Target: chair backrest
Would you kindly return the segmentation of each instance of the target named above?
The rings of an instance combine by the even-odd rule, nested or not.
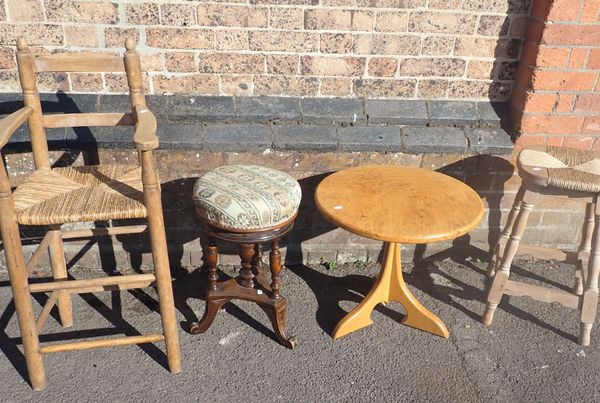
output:
[[[133,113],[93,113],[55,114],[43,115],[39,93],[37,87],[36,73],[49,72],[81,72],[112,73],[125,72],[131,99],[132,110],[137,105],[146,106],[144,94],[142,74],[139,55],[135,49],[135,42],[132,38],[128,38],[125,43],[126,50],[123,57],[90,52],[72,53],[62,53],[45,56],[35,57],[25,39],[21,38],[17,41],[17,63],[23,95],[24,104],[32,108],[32,112],[28,119],[28,123],[34,160],[36,169],[49,169],[48,147],[44,128],[96,126],[134,125],[135,121]]]

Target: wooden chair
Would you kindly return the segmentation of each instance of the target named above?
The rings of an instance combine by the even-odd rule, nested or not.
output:
[[[586,346],[590,344],[591,330],[595,319],[598,302],[598,283],[600,271],[600,206],[597,201],[600,190],[600,153],[563,147],[538,146],[526,148],[519,154],[517,164],[522,183],[504,229],[493,253],[488,270],[488,275],[493,278],[488,292],[486,309],[481,321],[489,326],[493,319],[494,313],[503,295],[526,296],[545,302],[558,302],[568,307],[580,310],[580,327],[579,344]],[[520,245],[520,239],[525,229],[528,217],[536,201],[543,195],[554,197],[567,198],[587,203],[581,242],[577,252],[564,251],[534,245]],[[515,281],[509,279],[512,261],[517,253],[567,262],[577,266],[575,285],[572,292],[542,287]]]
[[[19,38],[17,60],[25,107],[0,121],[0,148],[4,147],[15,130],[27,119],[36,170],[13,193],[4,164],[0,164],[0,228],[29,377],[33,389],[40,390],[45,387],[46,379],[43,361],[43,354],[101,347],[118,346],[165,341],[169,370],[174,373],[180,372],[180,352],[161,203],[161,194],[152,154],[159,144],[156,134],[156,119],[146,107],[139,56],[131,39],[127,39],[125,57],[86,53],[64,53],[35,58],[25,40]],[[39,344],[39,335],[54,304],[58,305],[59,316],[64,328],[73,324],[71,294],[149,287],[156,284],[163,332],[144,335],[45,345]],[[36,83],[36,72],[126,72],[132,107],[132,113],[92,113],[43,115]],[[63,240],[69,239],[142,232],[149,229],[155,273],[112,276],[93,279],[70,280],[66,269]],[[51,168],[45,134],[45,128],[134,125],[133,143],[139,154],[140,165],[91,166]],[[130,218],[147,218],[147,225],[142,225],[70,231],[62,231],[60,224]],[[19,225],[46,226],[48,231],[29,261],[25,262],[19,232]],[[28,277],[45,251],[49,252],[54,281],[29,284]],[[36,321],[30,293],[52,293]]]

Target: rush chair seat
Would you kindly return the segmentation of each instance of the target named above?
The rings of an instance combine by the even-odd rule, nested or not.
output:
[[[40,390],[47,384],[42,355],[57,352],[165,341],[168,365],[171,372],[180,373],[180,352],[161,202],[161,193],[152,153],[159,145],[156,133],[156,121],[152,113],[146,108],[139,57],[133,40],[127,39],[124,57],[86,53],[63,53],[35,58],[26,42],[21,38],[17,44],[17,60],[25,107],[0,121],[0,149],[5,146],[16,129],[27,120],[36,170],[12,192],[5,165],[0,163],[0,229],[29,377],[33,389]],[[150,287],[156,285],[163,332],[134,336],[40,345],[39,335],[53,306],[57,305],[61,323],[65,328],[73,324],[71,294]],[[43,114],[36,82],[36,72],[126,72],[132,108],[130,113],[117,113]],[[142,232],[149,231],[155,273],[119,275],[90,279],[70,280],[67,271],[63,246],[63,239],[81,238]],[[134,127],[132,141],[139,154],[139,165],[110,165],[51,168],[44,128],[127,125]],[[25,262],[18,225],[42,226],[49,229],[29,262]],[[148,224],[69,231],[61,229],[61,224],[131,218],[145,218]],[[28,277],[45,251],[49,252],[54,281],[29,284]],[[34,317],[31,293],[51,293],[38,318]]]
[[[482,318],[483,323],[490,325],[495,311],[503,295],[528,296],[543,302],[558,302],[566,306],[580,311],[580,327],[579,344],[586,346],[590,344],[591,330],[595,319],[598,302],[598,282],[600,271],[600,206],[597,201],[600,190],[600,156],[597,152],[562,147],[546,146],[530,146],[520,152],[517,161],[518,174],[523,180],[508,218],[507,223],[495,248],[488,269],[488,274],[492,279],[487,298],[486,310]],[[577,252],[569,252],[537,246],[520,245],[520,240],[525,228],[529,214],[537,200],[543,195],[573,199],[587,204],[580,245]],[[509,279],[512,261],[517,253],[526,253],[536,257],[554,259],[575,264],[577,269],[573,292],[531,285]]]
[[[519,154],[518,161],[519,174],[526,180],[541,186],[567,190],[595,193],[600,192],[600,154],[592,151],[553,146],[543,147],[532,147],[525,149]]]
[[[15,191],[13,195],[17,219],[21,225],[56,225],[73,222],[102,221],[118,219],[146,218],[147,212],[143,199],[143,184],[141,178],[141,168],[137,166],[117,165],[85,166],[55,168],[49,171],[43,170],[36,171],[25,180]]]

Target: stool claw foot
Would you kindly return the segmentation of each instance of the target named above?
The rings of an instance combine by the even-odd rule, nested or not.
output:
[[[195,335],[206,332],[211,325],[214,321],[218,312],[222,306],[228,301],[226,300],[210,300],[210,297],[206,304],[206,308],[203,316],[199,322],[192,322],[190,325],[189,330],[191,334]]]
[[[272,324],[274,332],[277,337],[278,341],[285,347],[289,349],[293,349],[297,347],[297,340],[295,336],[287,337],[286,332],[286,327],[285,325],[286,319],[285,300],[283,303],[276,307],[261,306],[263,310],[269,318]]]
[[[200,330],[199,322],[194,321],[189,324],[189,333],[193,335],[196,335],[201,333]]]
[[[282,345],[287,348],[292,350],[296,348],[297,346],[297,340],[295,336],[292,336],[287,339],[279,339],[279,335],[278,338]]]

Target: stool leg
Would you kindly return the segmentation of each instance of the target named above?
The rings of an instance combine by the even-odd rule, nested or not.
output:
[[[254,270],[258,271],[261,267],[263,263],[262,259],[263,255],[263,249],[262,244],[256,242],[255,247],[254,254],[252,260],[252,266]]]
[[[486,309],[482,317],[482,322],[487,325],[491,324],[494,313],[500,301],[503,294],[504,287],[509,278],[511,265],[517,251],[521,237],[526,227],[528,217],[533,206],[529,201],[530,192],[525,192],[519,212],[512,228],[510,236],[501,259],[500,267],[493,280],[487,298]]]
[[[227,301],[227,299],[220,298],[213,298],[212,292],[218,290],[218,277],[217,273],[218,251],[214,237],[209,237],[209,245],[206,251],[206,262],[208,273],[208,287],[205,311],[202,318],[199,322],[191,322],[189,328],[190,333],[194,335],[205,332],[213,323],[219,310]]]
[[[260,306],[269,318],[272,324],[274,332],[279,342],[286,348],[293,349],[297,347],[297,340],[295,336],[288,337],[286,334],[286,300],[281,300],[276,306],[260,305]]]
[[[211,298],[209,293],[209,295],[207,298],[206,307],[203,316],[199,322],[192,322],[190,325],[189,330],[191,334],[196,335],[205,332],[213,323],[215,319],[217,314],[221,308],[225,303],[229,302],[229,298],[223,297]]]
[[[577,258],[578,259],[575,282],[573,289],[573,293],[577,295],[583,295],[583,283],[586,281],[585,274],[588,268],[589,257],[591,249],[592,236],[594,228],[594,219],[595,203],[588,203],[586,206],[586,214],[582,229],[582,236]]]
[[[214,238],[210,237],[209,240],[209,245],[206,252],[206,261],[207,265],[209,286],[208,289],[211,290],[216,290],[217,288],[218,275],[217,274],[218,250],[216,243]]]
[[[279,248],[279,240],[272,240],[272,246],[270,254],[270,266],[272,281],[270,286],[272,290],[271,298],[276,300],[281,298],[280,292],[281,286],[280,280],[281,264],[281,254]]]
[[[500,237],[497,242],[491,257],[487,270],[487,276],[492,277],[495,275],[498,263],[504,253],[505,247],[513,228],[516,218],[519,213],[522,199],[525,192],[525,188],[522,184],[515,198],[515,200],[507,219],[507,222]]]
[[[50,257],[53,274],[53,278],[56,280],[66,280],[68,276],[61,233],[60,226],[50,228],[51,239],[49,246]],[[58,302],[57,302],[60,319],[63,327],[70,327],[73,323],[73,317],[71,299],[70,294],[65,291],[57,291],[58,295]]]
[[[588,346],[590,342],[592,326],[594,322],[599,298],[599,294],[598,281],[600,273],[600,216],[596,210],[595,215],[595,226],[593,231],[591,253],[589,261],[585,288],[582,299],[581,310],[581,318],[579,343],[584,346]]]
[[[254,246],[255,245],[251,244],[244,243],[239,245],[239,254],[241,261],[242,267],[240,271],[239,282],[241,286],[248,288],[253,288],[255,284],[254,281],[255,276],[252,270],[252,265],[254,254]]]
[[[271,299],[279,301],[274,306],[260,305],[268,316],[272,324],[275,333],[281,344],[288,348],[293,349],[297,346],[297,341],[295,337],[287,337],[286,332],[286,301],[281,297],[280,292],[281,285],[279,276],[282,268],[281,261],[281,254],[279,248],[279,239],[272,240],[270,256],[270,267],[272,282],[270,286],[272,290]]]

